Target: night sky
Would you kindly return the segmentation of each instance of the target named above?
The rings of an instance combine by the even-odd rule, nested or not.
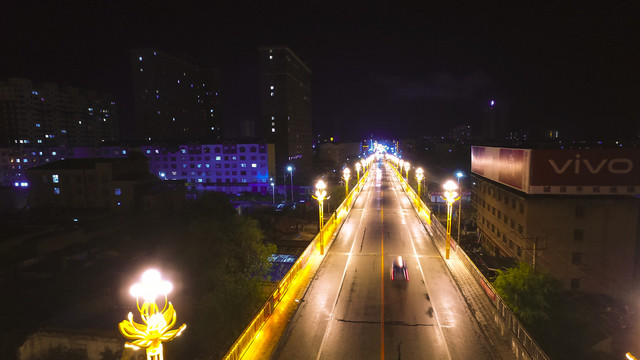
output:
[[[223,71],[222,103],[227,128],[241,120],[259,120],[257,47],[267,45],[288,45],[313,71],[313,119],[315,131],[344,140],[360,139],[369,135],[400,138],[421,135],[445,135],[453,125],[470,124],[477,128],[489,100],[494,99],[499,106],[508,106],[510,127],[534,132],[554,127],[569,136],[628,136],[640,133],[640,1],[551,1],[447,2],[373,2],[357,1],[325,2],[237,1],[180,2],[112,1],[26,1],[5,1],[0,7],[0,80],[13,76],[112,93],[122,106],[120,118],[126,122],[132,114],[128,50],[137,47],[153,47],[201,66],[211,66]]]

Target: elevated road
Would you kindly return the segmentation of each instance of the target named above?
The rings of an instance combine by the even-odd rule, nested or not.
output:
[[[293,359],[487,359],[501,358],[479,325],[432,239],[433,232],[422,225],[391,169],[380,161],[373,172],[305,294],[299,299],[300,303],[272,358],[284,360]],[[408,265],[409,281],[391,281],[390,272],[392,260],[401,255]]]

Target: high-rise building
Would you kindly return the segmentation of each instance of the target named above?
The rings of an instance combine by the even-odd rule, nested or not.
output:
[[[100,95],[91,91],[81,91],[73,87],[59,87],[52,83],[33,84],[31,80],[10,77],[7,82],[0,82],[0,147],[7,148],[37,147],[44,148],[62,146],[94,146],[111,141],[118,140],[118,123],[116,102],[108,95]]]
[[[311,71],[288,47],[265,47],[259,48],[260,80],[260,92],[262,103],[262,119],[264,135],[266,142],[275,144],[276,160],[276,172],[281,175],[289,165],[293,166],[299,179],[305,179],[310,176],[312,155],[311,82]]]
[[[219,88],[218,83],[218,71],[210,68],[202,68],[156,50],[147,48],[131,50],[130,57],[133,83],[134,115],[131,132],[128,136],[129,140],[162,141],[207,141],[216,140],[221,137],[221,129],[218,105]]]
[[[471,155],[473,204],[476,211],[479,241],[492,255],[510,257],[529,264],[536,269],[546,271],[561,281],[568,289],[603,294],[626,301],[636,301],[640,281],[640,201],[638,197],[640,193],[640,152],[633,148],[583,150],[503,148],[474,146]]]

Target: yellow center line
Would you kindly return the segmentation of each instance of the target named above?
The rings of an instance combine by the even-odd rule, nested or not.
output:
[[[382,200],[383,196],[383,190],[381,190],[381,251],[381,360],[384,360],[384,276],[384,239],[383,218],[383,204]]]

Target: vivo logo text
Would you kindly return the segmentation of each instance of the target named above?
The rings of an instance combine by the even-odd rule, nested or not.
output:
[[[631,172],[633,168],[633,162],[631,159],[625,158],[603,159],[596,163],[592,163],[587,159],[581,159],[580,154],[576,154],[574,159],[569,159],[561,165],[557,164],[554,160],[550,159],[547,160],[557,175],[558,174],[563,174],[570,168],[572,168],[574,174],[579,174],[585,170],[592,174],[597,174],[604,170],[605,172],[609,172],[611,174],[627,174]]]

